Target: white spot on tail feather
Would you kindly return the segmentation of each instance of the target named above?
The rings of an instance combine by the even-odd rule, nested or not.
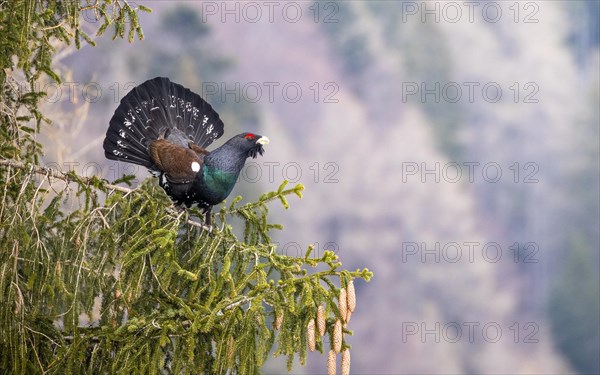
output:
[[[200,164],[199,163],[194,161],[193,163],[192,161],[191,168],[193,172],[199,172],[200,168]]]

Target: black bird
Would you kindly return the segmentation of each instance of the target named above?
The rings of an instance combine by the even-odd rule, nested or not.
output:
[[[147,81],[131,90],[121,101],[112,118],[103,145],[107,159],[131,163],[147,167],[151,173],[159,178],[159,184],[176,204],[189,207],[195,203],[204,211],[207,224],[210,225],[212,206],[221,202],[230,194],[248,157],[256,158],[257,154],[264,154],[263,145],[270,143],[267,137],[251,133],[243,133],[235,136],[213,151],[207,151],[206,147],[223,135],[224,125],[216,111],[197,94],[182,86],[162,77],[158,77]]]

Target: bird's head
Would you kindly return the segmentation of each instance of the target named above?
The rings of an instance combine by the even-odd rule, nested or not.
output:
[[[228,141],[232,146],[240,150],[244,154],[248,157],[256,158],[257,154],[263,155],[264,151],[263,145],[269,144],[269,140],[266,136],[262,136],[258,134],[250,133],[243,133],[234,137]]]

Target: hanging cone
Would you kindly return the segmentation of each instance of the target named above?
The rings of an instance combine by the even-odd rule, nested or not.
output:
[[[326,331],[326,320],[325,311],[322,305],[318,305],[317,316],[317,325],[319,332],[320,336],[324,336]]]
[[[334,348],[335,353],[339,353],[341,351],[342,341],[342,324],[340,320],[336,320],[334,328],[333,338],[333,342]]]
[[[345,349],[342,353],[341,368],[341,374],[344,375],[349,375],[350,373],[350,354],[349,349]]]
[[[315,320],[311,319],[308,324],[306,333],[307,337],[307,341],[309,349],[313,353],[315,349]]]
[[[327,363],[328,375],[336,375],[336,353],[332,350],[330,350],[328,354]]]
[[[341,288],[338,300],[338,306],[341,319],[345,322],[346,321],[347,311],[347,293],[345,288]]]
[[[354,284],[352,280],[348,283],[347,288],[347,305],[348,309],[350,312],[354,312],[356,305],[356,298]]]

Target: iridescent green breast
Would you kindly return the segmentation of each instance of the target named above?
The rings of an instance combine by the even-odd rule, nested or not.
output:
[[[206,194],[208,203],[216,204],[224,200],[231,192],[236,182],[238,175],[237,173],[226,172],[220,169],[204,165],[202,173],[203,175],[203,188]]]

